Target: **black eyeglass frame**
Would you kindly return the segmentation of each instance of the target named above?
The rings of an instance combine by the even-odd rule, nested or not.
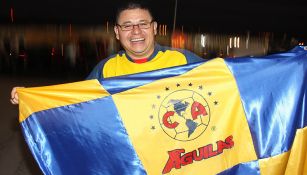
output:
[[[124,25],[126,24],[121,25],[117,23],[116,22],[116,26],[117,26],[123,31],[129,31],[133,30],[134,26],[138,26],[138,28],[142,29],[146,29],[150,28],[152,23],[156,21],[154,20],[152,20],[148,22],[147,21],[145,22],[147,23],[143,22],[136,24],[130,24]],[[142,27],[142,23],[144,25],[145,24],[146,26],[145,27],[143,26]],[[129,29],[128,29],[124,27],[129,27]]]

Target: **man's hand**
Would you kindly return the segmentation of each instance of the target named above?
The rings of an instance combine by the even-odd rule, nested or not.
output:
[[[14,87],[11,92],[11,100],[10,98],[11,103],[15,105],[19,104],[19,98],[17,93],[17,89],[20,88],[25,88],[23,87]]]

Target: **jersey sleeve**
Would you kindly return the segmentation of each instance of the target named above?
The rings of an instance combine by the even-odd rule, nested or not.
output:
[[[87,77],[86,80],[97,79],[99,79],[104,78],[103,71],[104,66],[107,61],[116,56],[114,55],[112,55],[107,58],[100,61],[94,68]]]
[[[94,68],[87,77],[86,80],[97,79],[103,78],[102,73],[102,69],[105,62],[106,61],[100,61]]]

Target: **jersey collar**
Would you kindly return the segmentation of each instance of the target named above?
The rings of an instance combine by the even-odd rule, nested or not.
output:
[[[147,60],[147,62],[152,60],[158,53],[161,49],[162,47],[162,46],[156,43],[155,42],[155,46],[154,51],[151,55]],[[126,57],[129,61],[134,62],[131,57],[127,54],[126,53],[124,50],[120,51],[119,53],[121,57],[124,53]]]

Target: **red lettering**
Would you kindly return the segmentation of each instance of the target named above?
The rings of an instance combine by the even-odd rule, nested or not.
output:
[[[194,150],[193,153],[193,159],[196,161],[201,161],[203,159],[207,159],[209,157],[208,150],[208,146],[206,146],[198,148],[198,156],[197,154],[197,150]]]
[[[206,109],[201,103],[194,101],[191,107],[191,113],[193,120],[198,119],[196,118],[200,115],[204,115],[203,116],[207,115],[207,113]]]
[[[183,149],[176,149],[178,150],[173,150],[168,152],[169,156],[169,158],[164,168],[162,173],[165,174],[170,172],[172,168],[180,169],[181,167],[181,153],[183,153],[186,151]]]
[[[225,139],[225,141],[220,140],[216,142],[217,148],[217,150],[213,150],[213,144],[211,144],[198,148],[198,150],[194,150],[190,152],[186,153],[184,149],[179,149],[173,150],[168,152],[169,158],[164,168],[162,173],[165,174],[170,172],[173,168],[178,169],[179,169],[183,166],[188,165],[193,163],[193,161],[200,161],[203,159],[207,159],[218,155],[222,153],[224,149],[229,149],[233,147],[234,145],[233,136],[230,136]]]
[[[204,160],[205,159],[209,158],[209,151],[208,146],[209,145],[203,147],[204,156]]]
[[[231,135],[232,136],[228,136],[225,140],[225,141],[230,147],[228,148],[232,148],[234,145],[233,136]]]
[[[222,153],[224,149],[230,148],[229,147],[229,145],[223,141],[217,141],[217,150],[218,154]]]
[[[218,155],[217,151],[215,151],[213,150],[213,146],[211,143],[209,146],[208,144],[208,149],[209,153],[208,151],[209,157],[212,157]]]
[[[166,127],[171,129],[176,128],[179,124],[178,122],[170,123],[168,119],[170,119],[168,118],[174,115],[174,111],[170,111],[166,112],[163,116],[163,123],[165,127],[166,125]]]
[[[181,161],[181,165],[183,166],[193,163],[193,152],[188,152],[190,153],[186,153],[186,154],[182,156]]]
[[[224,141],[217,141],[217,150],[218,154],[222,153],[224,149],[229,149],[233,147],[234,143],[232,139],[234,137],[230,136],[226,138],[224,143]]]
[[[202,154],[204,153],[203,149],[199,148],[199,155],[197,155],[197,150],[194,150],[193,153],[193,158],[195,161],[199,161],[203,159],[204,155]]]

